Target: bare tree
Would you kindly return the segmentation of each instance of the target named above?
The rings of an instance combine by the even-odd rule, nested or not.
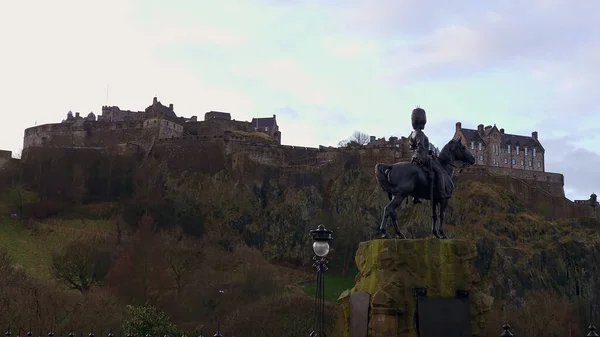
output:
[[[71,289],[75,289],[85,293],[88,289],[93,285],[102,281],[113,263],[112,254],[106,242],[98,238],[84,238],[72,242],[59,252],[52,254],[51,274],[58,281],[64,284]]]
[[[342,140],[338,142],[338,146],[342,147],[351,144],[365,145],[369,143],[370,141],[370,136],[367,134],[363,132],[359,131],[354,131],[353,133],[348,139]]]

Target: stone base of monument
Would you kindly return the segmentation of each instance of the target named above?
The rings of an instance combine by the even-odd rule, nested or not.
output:
[[[433,337],[454,336],[459,337],[479,336],[485,325],[483,314],[491,309],[493,298],[479,290],[479,276],[473,264],[478,255],[475,245],[459,240],[441,240],[431,239],[397,240],[374,240],[360,243],[356,256],[356,263],[359,271],[354,288],[345,291],[339,298],[340,310],[334,336],[343,337],[391,336],[414,337]]]

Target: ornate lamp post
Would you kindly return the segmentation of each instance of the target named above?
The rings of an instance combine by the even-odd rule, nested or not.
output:
[[[311,230],[310,234],[313,239],[313,252],[315,253],[313,266],[314,266],[317,272],[317,281],[315,299],[315,320],[313,330],[310,335],[312,337],[325,337],[324,325],[324,273],[327,269],[327,261],[326,257],[330,251],[330,242],[333,238],[332,231],[326,229],[323,225],[319,225],[316,230]]]

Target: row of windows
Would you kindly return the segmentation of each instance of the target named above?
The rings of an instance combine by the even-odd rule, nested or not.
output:
[[[492,144],[493,148],[492,146],[493,151],[495,154],[499,154],[500,150],[500,146],[496,144]],[[523,147],[525,156],[528,156],[529,152],[529,150],[527,147]],[[482,149],[482,143],[478,141],[477,147],[480,152]],[[516,154],[519,155],[521,151],[520,150],[520,146],[517,145],[515,148],[516,148]],[[532,156],[534,157],[537,155],[536,148],[532,148]],[[511,152],[511,144],[507,145],[507,153],[510,154]],[[471,140],[471,149],[474,150],[475,148],[475,142]]]
[[[496,159],[494,157],[493,161],[493,165],[498,167],[498,163]],[[516,159],[513,158],[511,162],[513,164],[511,165],[516,165],[517,163]],[[531,167],[533,166],[533,161],[529,160],[528,162],[528,166]],[[541,168],[541,162],[537,161],[536,164],[537,168]],[[482,162],[485,160],[484,159],[483,155],[480,155],[479,158],[480,162]],[[525,161],[521,159],[520,161],[520,165],[523,166],[525,166]],[[508,158],[504,158],[504,164],[508,164],[509,163]]]

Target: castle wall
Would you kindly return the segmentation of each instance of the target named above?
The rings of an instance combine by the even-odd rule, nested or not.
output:
[[[564,197],[564,177],[561,173],[544,172],[512,168],[494,167],[486,167],[491,173],[509,175],[512,177],[523,180],[535,187],[543,189],[555,196]]]
[[[201,136],[205,136],[222,135],[226,131],[233,131],[233,130],[249,132],[254,130],[250,130],[250,123],[248,122],[215,118],[204,121],[193,122],[189,122],[185,123],[185,128],[187,133],[193,135]]]
[[[549,188],[543,184],[546,182],[535,180],[525,180],[512,174],[499,174],[499,168],[481,167],[468,167],[457,172],[456,178],[458,185],[462,179],[477,180],[499,184],[521,199],[527,207],[547,216],[549,218],[557,219],[572,218],[584,218],[597,217],[598,215],[592,207],[588,205],[577,204],[564,197],[564,192],[560,183],[556,182],[561,174],[543,172],[543,177],[550,173],[550,184],[554,180],[553,186]],[[511,173],[513,170],[507,170]]]
[[[12,158],[12,151],[0,150],[0,169],[4,168],[6,165],[6,164],[10,163],[10,162]]]
[[[169,138],[182,137],[184,129],[182,125],[173,122],[173,121],[162,119],[161,121],[160,119],[159,130],[159,139]]]
[[[120,110],[118,106],[102,106],[102,114],[99,118],[106,121],[120,122],[137,121],[142,121],[148,115],[144,112],[140,111]]]
[[[79,120],[73,123],[63,123],[42,125],[26,129],[24,139],[24,150],[31,147],[104,147],[132,141],[149,141],[153,136],[158,134],[158,128],[143,128],[143,121],[136,121],[109,123]]]

